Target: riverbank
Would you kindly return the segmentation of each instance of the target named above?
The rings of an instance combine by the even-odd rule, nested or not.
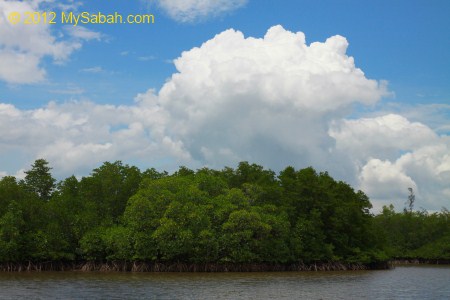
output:
[[[428,259],[418,258],[416,259],[397,259],[391,260],[391,264],[394,265],[450,265],[450,260],[446,259]]]
[[[246,264],[229,264],[213,263],[199,264],[177,263],[159,263],[137,262],[89,262],[46,262],[6,263],[0,264],[0,272],[31,272],[54,271],[70,271],[93,272],[278,272],[301,271],[351,271],[364,270],[387,269],[392,267],[391,262],[381,262],[369,264],[333,262],[320,262],[312,264],[307,264],[301,263],[285,265],[277,264],[250,263]]]

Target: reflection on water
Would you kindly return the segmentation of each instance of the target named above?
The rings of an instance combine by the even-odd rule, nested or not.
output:
[[[445,267],[415,266],[413,267],[398,267],[394,270],[382,271],[315,272],[257,273],[93,273],[71,272],[33,273],[0,273],[0,299],[7,299],[137,299],[362,299],[450,299],[450,266]]]

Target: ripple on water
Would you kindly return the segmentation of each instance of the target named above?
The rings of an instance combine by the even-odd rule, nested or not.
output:
[[[450,299],[450,267],[414,266],[410,267],[398,267],[394,270],[380,271],[318,272],[246,273],[84,273],[80,272],[18,273],[0,273],[0,299],[157,299],[301,299],[446,299]]]

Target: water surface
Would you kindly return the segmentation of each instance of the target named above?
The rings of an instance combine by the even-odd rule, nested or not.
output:
[[[0,273],[0,299],[161,299],[300,299],[450,299],[450,266],[441,267],[429,266],[412,266],[410,267],[398,267],[392,270],[374,271],[318,272],[228,273],[94,273],[72,272],[14,273]]]

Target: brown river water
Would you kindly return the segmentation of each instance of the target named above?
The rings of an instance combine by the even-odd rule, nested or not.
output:
[[[391,270],[373,271],[314,272],[229,273],[104,273],[64,272],[0,273],[0,299],[216,299],[365,299],[450,299],[450,266],[403,266]]]

